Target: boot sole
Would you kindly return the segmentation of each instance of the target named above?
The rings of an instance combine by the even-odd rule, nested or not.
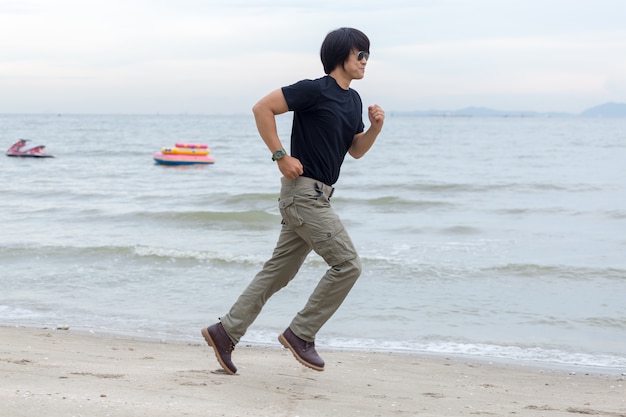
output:
[[[324,368],[310,363],[301,358],[296,352],[296,350],[291,346],[287,340],[283,335],[284,334],[280,334],[278,338],[279,342],[286,348],[290,350],[294,357],[303,365],[309,368],[320,372],[324,370]]]
[[[201,333],[208,345],[212,347],[214,351],[217,360],[224,370],[226,372],[230,375],[234,375],[235,373],[225,364],[220,355],[216,346],[216,344],[211,337],[210,333],[208,332],[208,328],[202,328]]]

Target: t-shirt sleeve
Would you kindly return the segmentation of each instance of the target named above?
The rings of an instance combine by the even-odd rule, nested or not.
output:
[[[303,80],[293,84],[282,88],[282,91],[290,111],[305,111],[314,107],[320,94],[320,87],[314,80]]]

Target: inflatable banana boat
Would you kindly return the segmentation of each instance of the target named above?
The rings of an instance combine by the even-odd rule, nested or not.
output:
[[[169,165],[181,165],[204,164],[213,164],[215,161],[213,157],[208,154],[210,154],[210,150],[206,144],[182,143],[177,143],[172,147],[163,147],[160,152],[156,152],[153,156],[153,158],[158,164]]]

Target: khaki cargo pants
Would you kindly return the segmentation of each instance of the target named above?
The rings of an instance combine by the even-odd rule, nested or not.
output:
[[[353,244],[342,223],[331,207],[329,200],[334,188],[320,182],[306,177],[300,177],[294,180],[282,179],[279,207],[283,220],[282,230],[272,256],[240,296],[227,314],[220,318],[224,328],[234,343],[238,343],[260,312],[267,300],[276,292],[287,285],[295,276],[309,253],[314,250],[330,267],[319,282],[304,307],[293,319],[289,327],[300,338],[310,342],[314,341],[317,332],[335,312],[342,303],[361,273],[361,262]]]

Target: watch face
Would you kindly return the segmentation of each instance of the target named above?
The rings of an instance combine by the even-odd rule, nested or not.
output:
[[[279,150],[275,152],[274,152],[272,160],[278,160],[283,158],[285,156],[285,152],[283,150]]]

